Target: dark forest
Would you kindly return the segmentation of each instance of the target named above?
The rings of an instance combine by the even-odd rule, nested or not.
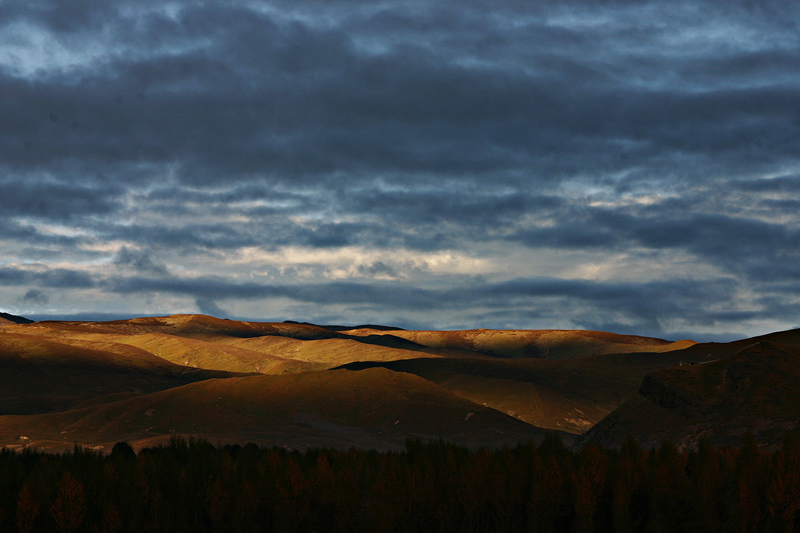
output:
[[[327,449],[295,450],[261,447],[254,444],[217,446],[203,440],[185,440],[176,436],[167,444],[135,452],[126,442],[117,443],[109,455],[79,447],[62,454],[47,454],[32,449],[0,451],[0,530],[21,532],[255,532],[455,532],[728,531],[796,531],[800,522],[800,452],[795,436],[787,432],[782,446],[775,450],[760,449],[750,434],[743,435],[741,447],[717,448],[702,441],[696,451],[680,450],[666,440],[656,449],[642,450],[631,436],[618,450],[587,445],[578,452],[569,451],[556,437],[547,437],[538,447],[530,444],[493,450],[475,450],[441,441],[423,442],[409,438],[404,451],[383,453],[353,449],[346,452]]]

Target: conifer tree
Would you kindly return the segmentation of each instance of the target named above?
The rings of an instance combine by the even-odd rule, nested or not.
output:
[[[65,473],[59,483],[57,496],[55,501],[51,507],[51,512],[56,525],[57,530],[61,533],[72,533],[78,529],[84,520],[86,509],[86,501],[83,484],[69,473]]]
[[[28,486],[26,485],[21,489],[17,503],[16,516],[16,523],[20,533],[31,533],[35,527],[40,508],[39,504],[32,496]]]

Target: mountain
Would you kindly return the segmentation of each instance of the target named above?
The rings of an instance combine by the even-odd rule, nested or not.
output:
[[[731,354],[710,362],[674,367],[653,372],[644,378],[637,394],[631,398],[589,430],[579,442],[618,446],[628,434],[634,434],[644,447],[656,446],[664,439],[669,439],[684,448],[695,448],[700,439],[705,439],[716,445],[738,445],[741,434],[750,430],[761,445],[779,446],[784,432],[800,428],[800,345],[780,344],[765,339],[799,340],[800,336],[796,330],[732,343],[727,348],[740,348]]]
[[[22,317],[2,312],[0,312],[0,326],[3,326],[11,324],[23,324],[32,323],[33,321],[29,319]]]
[[[139,447],[160,442],[176,434],[205,437],[212,442],[252,442],[296,448],[325,447],[348,449],[352,446],[382,450],[401,449],[407,436],[444,439],[470,446],[496,446],[531,440],[539,442],[547,432],[491,409],[462,399],[419,377],[377,368],[360,371],[336,370],[269,376],[265,375],[207,380],[148,394],[142,394],[113,401],[98,399],[64,412],[25,416],[0,416],[0,445],[17,446],[24,444],[46,449],[63,449],[77,443],[107,449],[117,441],[127,440]]]

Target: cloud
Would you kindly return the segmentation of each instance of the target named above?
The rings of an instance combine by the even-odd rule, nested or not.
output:
[[[141,273],[147,273],[157,275],[167,275],[168,271],[166,265],[154,262],[148,253],[141,251],[133,251],[123,246],[117,254],[114,262],[118,265],[132,268],[134,270]]]
[[[23,296],[19,298],[20,303],[26,304],[39,305],[39,306],[48,304],[50,300],[46,294],[39,290],[31,289],[26,292]]]
[[[363,276],[378,279],[400,279],[401,277],[395,269],[381,261],[377,261],[367,265],[359,265],[357,269],[358,273]]]
[[[205,298],[198,298],[196,303],[199,309],[200,313],[220,318],[224,318],[230,315],[230,314],[220,307],[213,301]]]
[[[127,278],[112,281],[107,289],[123,295],[147,292],[185,295],[195,298],[202,309],[213,310],[216,301],[284,299],[321,306],[346,304],[384,312],[391,309],[415,312],[462,309],[466,306],[479,309],[516,309],[521,316],[538,310],[540,316],[559,315],[563,321],[571,312],[576,314],[567,320],[583,326],[609,324],[616,319],[655,331],[672,321],[706,324],[710,326],[719,321],[730,321],[734,315],[715,312],[714,307],[732,301],[736,282],[731,279],[721,279],[713,282],[677,279],[663,282],[635,283],[601,283],[585,280],[566,280],[554,278],[523,278],[496,283],[474,280],[469,284],[437,289],[423,289],[406,284],[391,283],[339,282],[284,285],[249,283],[233,283],[220,278],[207,278],[162,280],[138,278]],[[596,318],[602,314],[606,317],[601,321]],[[552,309],[562,309],[555,314]]]
[[[92,288],[96,285],[91,275],[83,271],[60,268],[55,268],[47,270],[33,270],[14,267],[0,267],[0,280],[9,285],[20,285],[29,283],[44,287],[72,289]]]
[[[16,300],[28,292],[55,288],[69,297],[92,288],[91,313],[124,312],[106,302],[123,295],[143,306],[138,293],[171,296],[175,310],[278,314],[296,309],[358,322],[372,312],[420,325],[430,309],[441,324],[571,325],[687,332],[712,327],[721,334],[794,324],[800,315],[785,287],[797,281],[800,102],[797,2],[532,2],[322,2],[315,0],[211,3],[114,0],[103,2],[13,2],[0,4],[0,154],[0,298]],[[308,262],[279,256],[288,249],[319,252]]]
[[[301,15],[306,5],[289,11],[257,11],[243,5],[218,6],[185,4],[171,15],[162,9],[139,9],[134,27],[123,9],[99,9],[88,19],[78,11],[61,24],[50,18],[61,8],[45,11],[45,19],[28,12],[28,20],[60,43],[73,34],[117,52],[35,85],[7,75],[8,111],[20,130],[5,139],[33,143],[10,163],[23,169],[72,167],[135,176],[136,166],[173,167],[183,181],[210,186],[222,173],[230,180],[246,181],[258,176],[323,183],[342,171],[352,179],[367,180],[376,173],[426,179],[432,175],[470,180],[477,175],[517,183],[521,168],[541,180],[576,177],[588,171],[622,171],[641,164],[652,169],[674,156],[697,157],[695,176],[721,175],[710,156],[728,155],[728,169],[765,166],[770,154],[781,160],[799,155],[792,142],[800,101],[790,84],[796,50],[778,42],[763,51],[751,49],[752,43],[714,40],[714,17],[694,21],[684,18],[671,31],[650,14],[639,21],[643,30],[631,33],[628,16],[646,8],[612,7],[605,13],[587,8],[586,17],[600,16],[609,24],[588,26],[550,10],[532,10],[520,19],[519,9],[499,10],[488,18],[482,6],[422,8],[399,2],[384,9],[330,9],[332,16],[323,25]],[[689,34],[695,38],[706,30],[708,52],[658,54],[666,43]],[[720,13],[733,28],[746,25],[743,12]],[[717,75],[701,67],[717,60]],[[720,65],[718,49],[729,49]],[[670,82],[667,71],[679,77]]]
[[[100,215],[112,213],[120,207],[117,198],[121,189],[114,186],[108,186],[101,189],[80,184],[74,184],[63,181],[64,177],[58,180],[34,175],[14,175],[10,172],[0,178],[0,187],[4,191],[0,198],[0,209],[3,213],[2,217],[20,217],[61,221],[65,221],[90,215]],[[0,171],[4,170],[1,166]]]

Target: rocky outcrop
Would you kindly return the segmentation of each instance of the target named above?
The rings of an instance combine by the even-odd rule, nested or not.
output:
[[[639,389],[638,393],[642,396],[656,405],[664,408],[690,412],[694,413],[700,406],[700,402],[696,399],[694,399],[683,391],[663,379],[657,373],[651,374],[645,376]]]

